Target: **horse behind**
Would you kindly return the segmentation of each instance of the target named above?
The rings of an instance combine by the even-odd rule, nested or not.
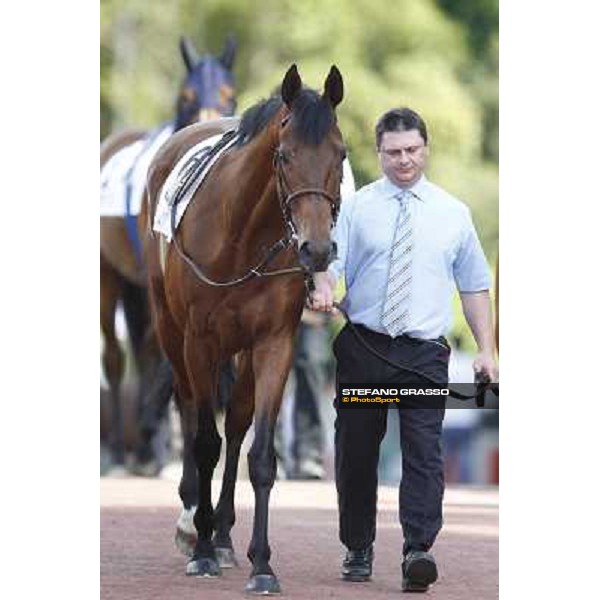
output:
[[[222,567],[236,564],[230,533],[235,520],[234,494],[241,443],[254,417],[254,439],[248,455],[249,474],[255,496],[253,531],[247,554],[253,566],[246,590],[260,595],[280,592],[279,582],[269,563],[271,554],[268,539],[269,496],[276,476],[274,430],[293,353],[293,341],[306,297],[305,276],[326,269],[336,252],[330,235],[340,204],[340,186],[345,149],[334,111],[343,98],[343,79],[336,66],[332,66],[321,94],[304,87],[294,64],[284,76],[280,95],[259,103],[244,113],[237,132],[238,139],[213,167],[193,197],[169,246],[157,233],[148,231],[147,256],[150,295],[160,343],[174,370],[175,394],[182,418],[184,462],[179,492],[184,508],[178,526],[178,535],[189,534],[191,512],[197,536],[186,572],[191,576],[218,576]],[[152,221],[164,182],[181,155],[209,134],[202,123],[175,134],[162,148],[148,170],[148,218]],[[235,355],[239,369],[226,416],[226,461],[219,501],[214,512],[211,499],[211,481],[222,447],[212,407],[219,365]]]
[[[145,425],[150,431],[158,429],[158,416],[153,411],[143,410],[142,400],[149,391],[155,396],[170,397],[170,369],[163,361],[151,327],[147,296],[145,267],[142,260],[141,239],[143,232],[142,223],[133,209],[126,215],[124,198],[121,216],[100,216],[100,322],[104,340],[102,361],[109,388],[110,420],[104,418],[104,437],[108,437],[112,464],[118,467],[124,465],[126,444],[130,447],[136,447],[137,458],[141,463],[151,459],[151,446],[141,420],[152,419]],[[116,132],[103,141],[100,150],[101,169],[119,151],[137,142],[147,147],[130,160],[147,160],[145,154],[154,150],[152,141],[195,122],[233,114],[236,107],[232,69],[236,50],[236,41],[230,35],[220,56],[205,55],[199,56],[189,39],[181,37],[180,50],[186,69],[186,76],[180,87],[174,119],[150,132],[138,129],[129,129]],[[121,384],[125,366],[125,356],[115,333],[115,314],[119,302],[123,306],[134,362],[140,378],[140,389],[134,419],[125,420],[122,402]],[[166,458],[156,456],[158,464]]]

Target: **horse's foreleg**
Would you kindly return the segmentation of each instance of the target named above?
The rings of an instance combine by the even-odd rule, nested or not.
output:
[[[204,576],[216,576],[221,574],[212,540],[214,525],[214,518],[211,494],[211,486],[214,469],[219,459],[221,446],[221,438],[218,432],[212,406],[212,398],[216,390],[215,361],[207,342],[186,331],[184,346],[184,354],[187,371],[197,412],[197,431],[194,444],[194,453],[198,476],[198,504],[194,517],[194,523],[198,536],[192,557],[186,569],[187,575]]]
[[[177,326],[169,311],[156,250],[149,247],[146,257],[149,269],[153,276],[149,278],[149,289],[156,330],[163,349],[171,365],[173,372],[169,373],[168,364],[165,362],[165,386],[173,384],[174,396],[179,412],[183,442],[183,471],[179,486],[179,495],[183,504],[183,509],[177,522],[175,540],[177,546],[186,556],[192,556],[197,539],[193,518],[198,502],[198,481],[194,453],[194,444],[197,428],[197,411],[188,380],[183,353],[184,341],[183,335]]]
[[[171,364],[173,371],[173,391],[179,413],[183,443],[183,472],[179,486],[179,496],[184,505],[177,523],[175,542],[178,548],[188,556],[192,556],[196,545],[197,537],[193,519],[198,503],[198,475],[194,453],[194,444],[198,427],[198,414],[188,378],[184,353],[184,336],[171,314],[166,296],[162,271],[159,260],[157,240],[147,237],[145,257],[148,270],[148,288],[155,330],[162,349]]]
[[[102,360],[105,375],[109,385],[111,408],[109,443],[111,451],[113,464],[124,466],[124,438],[123,423],[120,396],[120,387],[124,372],[125,358],[115,333],[115,314],[117,302],[120,294],[120,277],[101,254],[100,261],[100,324],[104,339],[104,346]]]
[[[238,375],[232,397],[227,404],[227,409],[225,425],[226,445],[226,459],[220,496],[215,512],[215,534],[213,540],[219,565],[223,568],[237,566],[237,562],[234,552],[230,532],[235,522],[234,498],[240,451],[245,436],[251,424],[254,411],[254,383],[252,371],[252,358],[250,353],[246,352],[241,357]]]
[[[251,576],[246,588],[248,592],[263,594],[280,593],[280,588],[277,578],[269,564],[271,554],[268,539],[269,496],[276,476],[276,460],[274,446],[274,436],[275,426],[286,380],[291,365],[293,348],[293,338],[292,333],[261,342],[253,349],[253,368],[255,376],[255,438],[248,456],[249,472],[255,495],[255,510],[252,539],[248,551],[248,556],[253,564]]]
[[[178,490],[180,498],[183,504],[183,508],[177,523],[175,541],[177,546],[182,553],[189,557],[193,555],[197,540],[197,534],[193,520],[198,504],[198,479],[194,449],[198,420],[196,407],[190,393],[184,401],[176,390],[175,397],[179,409],[181,429],[183,442],[183,470]]]

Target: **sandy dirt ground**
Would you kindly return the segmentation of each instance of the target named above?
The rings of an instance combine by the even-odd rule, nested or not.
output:
[[[245,556],[251,533],[254,499],[251,483],[246,480],[239,481],[236,493],[237,520],[232,535],[240,567],[224,571],[223,577],[212,580],[185,576],[186,559],[176,548],[173,540],[176,520],[180,511],[176,477],[157,479],[104,477],[100,482],[101,528],[101,600],[214,600],[249,597],[243,592],[250,570],[250,563]],[[343,549],[338,539],[335,485],[331,482],[277,481],[272,491],[269,532],[272,555],[271,564],[279,578],[283,597],[291,600],[331,598],[372,600],[396,597],[402,594],[400,572],[402,535],[398,520],[396,487],[381,486],[379,491],[377,535],[373,579],[367,583],[347,583],[338,578]],[[494,488],[451,488],[446,489],[444,509],[445,523],[433,550],[441,577],[427,594],[428,598],[442,600],[472,599],[489,600],[498,598],[499,572],[498,529],[499,521],[498,490]],[[220,484],[215,484],[212,489],[216,500]]]

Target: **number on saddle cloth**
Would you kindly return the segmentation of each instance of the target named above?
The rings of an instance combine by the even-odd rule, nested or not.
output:
[[[175,233],[177,225],[177,205],[186,197],[190,198],[195,193],[202,183],[208,169],[214,164],[213,160],[237,138],[238,133],[236,129],[225,132],[216,143],[211,146],[200,148],[198,152],[194,153],[182,167],[178,177],[177,184],[172,194],[167,196],[167,204],[170,208],[171,238]]]

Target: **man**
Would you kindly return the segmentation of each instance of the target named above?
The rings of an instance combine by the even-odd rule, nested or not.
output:
[[[333,311],[334,285],[343,273],[347,289],[343,305],[365,341],[392,361],[416,369],[439,382],[448,382],[449,347],[444,336],[451,323],[451,297],[455,283],[459,291],[464,313],[479,348],[473,369],[496,382],[498,374],[494,354],[494,339],[489,293],[490,281],[487,264],[467,207],[423,176],[429,151],[426,125],[418,114],[406,107],[385,112],[376,125],[376,148],[384,177],[364,187],[343,204],[335,233],[339,256],[326,273],[318,273],[310,300],[313,309],[329,312]],[[437,565],[429,551],[442,525],[443,465],[440,442],[444,408],[399,408],[403,474],[400,489],[400,519],[404,536],[402,572],[402,590],[424,592],[437,578]],[[387,408],[348,409],[336,401],[335,442],[340,538],[348,551],[342,565],[342,578],[351,581],[365,581],[371,577],[376,520],[378,448],[386,430]],[[394,369],[364,348],[346,324],[332,347],[337,360],[336,383],[415,383],[415,376]]]

